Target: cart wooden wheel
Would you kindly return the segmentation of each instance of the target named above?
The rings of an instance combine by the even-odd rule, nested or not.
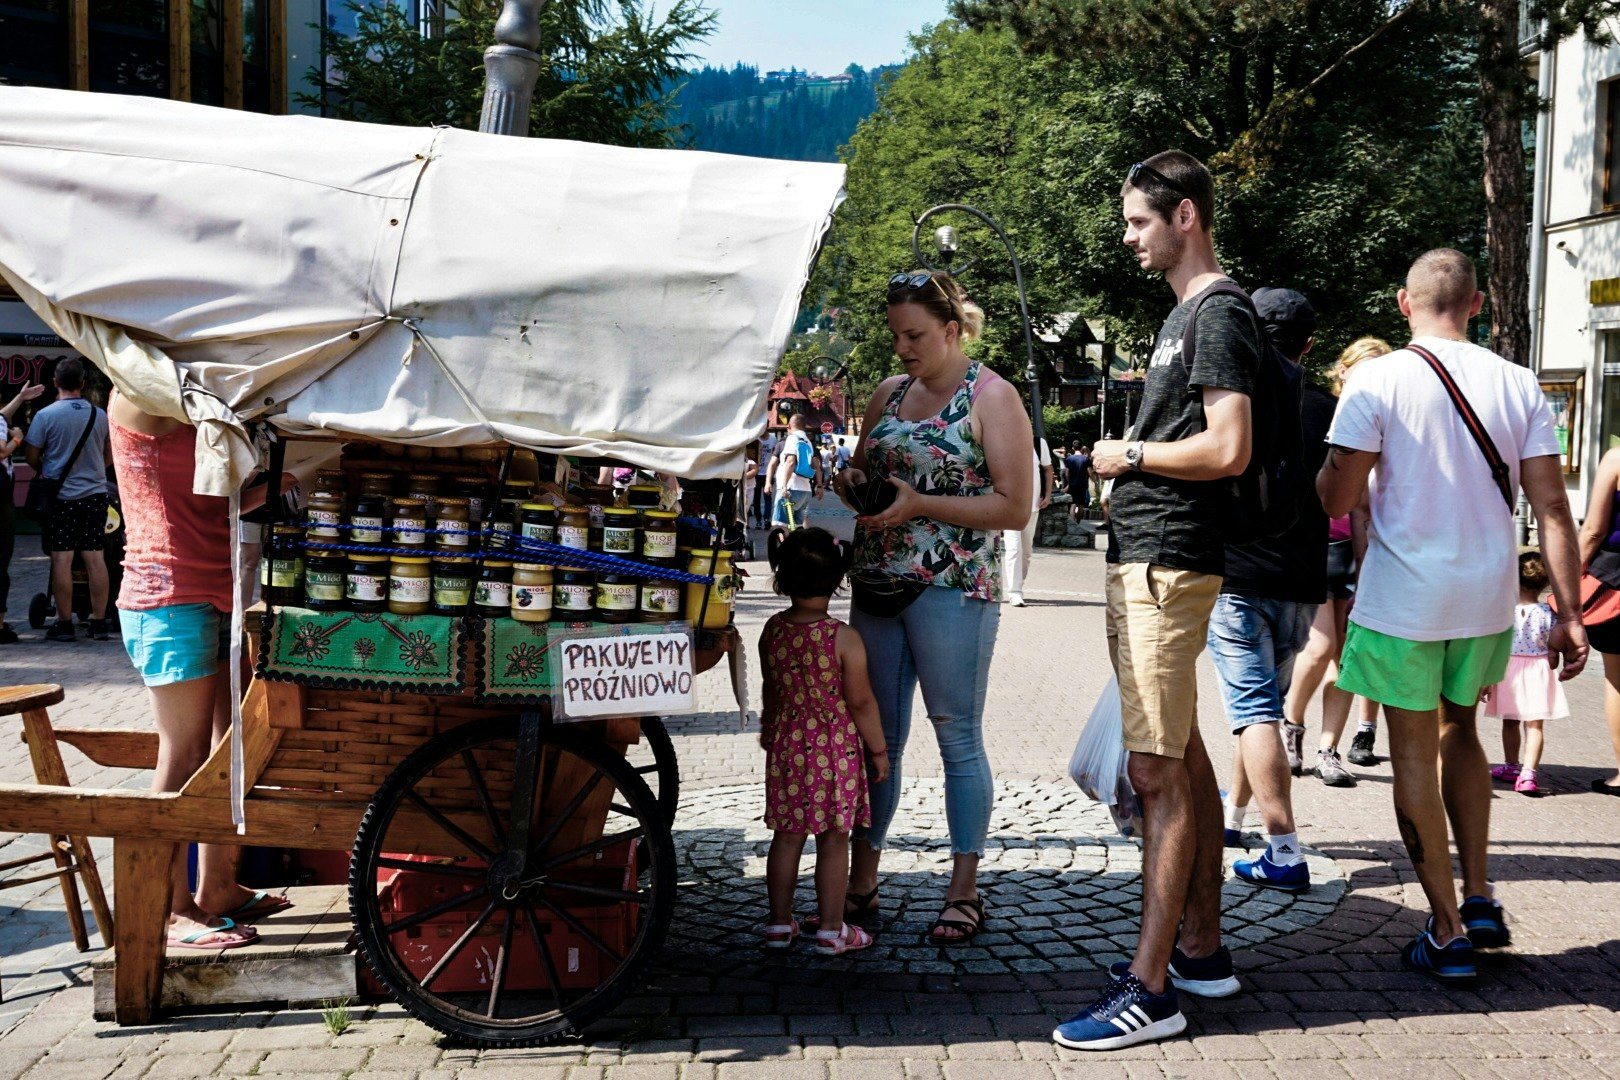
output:
[[[411,1014],[466,1045],[519,1046],[548,1043],[577,1032],[603,1016],[634,989],[667,931],[674,904],[674,850],[667,820],[648,786],[619,752],[592,733],[548,728],[537,714],[475,721],[438,736],[412,754],[379,788],[359,827],[350,865],[350,904],[360,948],[377,979]]]
[[[629,758],[637,773],[642,776],[652,789],[666,822],[672,825],[679,802],[679,770],[674,745],[665,725],[659,717],[641,717],[641,731],[644,749],[633,748]]]

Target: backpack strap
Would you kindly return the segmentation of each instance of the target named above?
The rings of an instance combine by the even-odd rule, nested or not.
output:
[[[1249,294],[1229,278],[1222,278],[1205,289],[1196,298],[1183,331],[1181,359],[1190,379],[1196,345],[1196,319],[1205,302],[1214,295],[1226,295],[1238,298],[1249,312],[1263,349],[1267,339],[1264,329],[1260,322],[1258,313]]]
[[[1489,433],[1454,379],[1434,353],[1416,344],[1409,344],[1406,349],[1422,358],[1440,380],[1469,433],[1485,458],[1494,481],[1511,515],[1515,508],[1512,490],[1510,469],[1498,450]]]

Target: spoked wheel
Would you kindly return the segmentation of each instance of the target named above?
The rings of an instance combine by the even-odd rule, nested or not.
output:
[[[638,747],[631,747],[626,758],[652,790],[666,822],[672,825],[679,801],[679,772],[674,745],[665,725],[658,717],[641,717],[642,744]]]
[[[639,984],[642,972],[666,934],[674,903],[674,850],[667,822],[651,790],[617,751],[592,734],[544,727],[538,715],[480,720],[440,735],[412,754],[381,786],[362,820],[350,861],[350,905],[360,947],[376,977],[411,1014],[462,1043],[485,1046],[538,1045],[579,1031],[607,1013]]]

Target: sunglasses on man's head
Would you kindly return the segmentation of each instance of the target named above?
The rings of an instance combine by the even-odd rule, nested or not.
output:
[[[1142,162],[1137,162],[1130,167],[1127,177],[1127,183],[1134,187],[1141,187],[1140,178],[1144,174],[1166,187],[1188,199],[1194,199],[1193,195],[1185,187],[1174,181],[1158,170]]]

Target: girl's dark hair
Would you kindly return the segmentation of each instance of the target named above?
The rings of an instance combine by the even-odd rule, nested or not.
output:
[[[832,597],[841,586],[850,563],[850,552],[826,530],[818,527],[806,527],[791,532],[779,547],[774,582],[776,593],[793,598]]]
[[[1549,579],[1542,554],[1537,550],[1529,550],[1520,554],[1518,559],[1519,579],[1522,588],[1540,590],[1547,586]]]

